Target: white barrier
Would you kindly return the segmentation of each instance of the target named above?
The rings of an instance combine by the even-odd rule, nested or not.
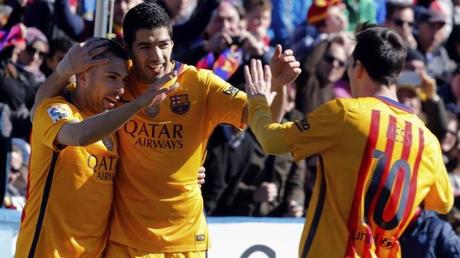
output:
[[[21,214],[22,213],[14,210],[0,209],[0,257],[9,258],[13,257],[15,239],[18,233]]]
[[[275,218],[227,217],[215,218],[208,218],[211,243],[212,246],[208,253],[210,258],[294,258],[298,256],[297,252],[304,221],[304,219]]]
[[[208,258],[278,258],[297,257],[297,250],[304,221],[304,219],[274,218],[231,217],[209,217],[208,222],[212,246],[208,253]],[[20,217],[20,212],[4,209],[0,209],[0,258],[9,258],[13,256],[13,248],[19,227]]]

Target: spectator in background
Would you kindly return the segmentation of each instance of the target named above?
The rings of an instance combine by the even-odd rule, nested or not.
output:
[[[460,119],[460,67],[457,67],[457,68],[453,73],[451,77],[449,85],[444,86],[440,90],[440,94],[444,101],[446,106],[447,110],[453,113],[457,116],[458,119]]]
[[[254,34],[248,31],[242,26],[245,15],[245,10],[238,3],[227,1],[222,1],[218,8],[214,12],[203,37],[196,41],[196,43],[182,55],[181,60],[187,63],[196,64],[197,68],[213,70],[218,76],[240,89],[244,83],[243,66],[252,58],[261,58],[266,64],[269,59],[269,53],[265,44],[257,39]],[[258,28],[259,32],[264,34],[263,29],[267,30],[269,28],[260,26]],[[263,6],[270,8],[269,1],[263,0]],[[250,10],[256,11],[255,8]]]
[[[272,12],[272,16],[271,31],[273,32],[272,39],[272,45],[280,44],[285,45],[298,26],[300,26],[305,20],[305,16],[311,4],[311,0],[294,1],[278,0],[272,0],[273,9]]]
[[[114,10],[113,23],[113,32],[116,39],[120,41],[122,40],[122,33],[123,35],[122,29],[123,19],[128,10],[137,5],[144,2],[144,0],[115,0]]]
[[[425,57],[425,64],[429,75],[436,79],[439,85],[447,84],[452,72],[455,68],[455,64],[450,60],[446,50],[442,45],[442,44],[447,37],[442,29],[446,23],[446,17],[441,13],[419,5],[416,10],[417,32],[416,37],[418,49]]]
[[[40,67],[40,69],[47,78],[56,68],[58,64],[62,59],[67,51],[69,50],[72,45],[72,42],[66,38],[61,37],[63,38],[57,38],[50,41],[49,46],[49,51],[47,55],[46,56],[44,61]]]
[[[401,248],[402,257],[433,258],[431,257],[456,258],[460,257],[460,240],[456,233],[448,222],[440,219],[437,213],[433,211],[424,210],[419,208],[408,227],[399,239]]]
[[[296,108],[304,114],[308,114],[317,107],[334,98],[333,85],[344,76],[348,62],[349,57],[347,52],[345,40],[343,37],[337,36],[330,39],[325,39],[316,44],[308,57],[304,61],[302,67],[303,70],[296,82],[297,87]]]
[[[448,120],[444,102],[437,94],[437,85],[435,80],[427,74],[422,54],[415,50],[408,50],[408,52],[404,68],[398,79],[397,86],[397,96],[399,101],[410,108],[426,125],[440,141],[444,138],[444,136],[447,131],[447,126]]]
[[[8,5],[0,4],[0,30],[7,24],[9,17],[12,12],[12,8],[9,6]]]
[[[449,178],[452,185],[453,191],[455,198],[455,203],[454,205],[458,208],[460,208],[460,146],[459,119],[458,121],[457,116],[450,112],[448,112],[448,125],[447,132],[441,142],[441,148],[443,152],[444,156],[444,161],[446,165],[447,169],[449,173]]]
[[[270,39],[268,35],[268,31],[272,20],[271,12],[272,14],[272,5],[270,0],[244,0],[243,4],[246,14],[246,27],[247,31],[251,33],[254,37],[258,41],[263,43],[263,50],[267,51],[270,44]],[[263,54],[262,50],[259,54]]]
[[[266,155],[250,130],[239,132],[230,131],[230,127],[219,127],[213,134],[208,144],[205,166],[207,170],[207,179],[202,189],[206,214],[214,216],[279,216],[299,217],[303,215],[305,198],[304,186],[306,173],[304,160],[298,163],[294,162],[290,153],[280,156]],[[294,109],[294,95],[288,94],[286,114],[284,120],[299,119],[303,117],[301,113]]]
[[[407,43],[410,48],[415,49],[417,48],[417,43],[413,35],[413,31],[415,24],[414,12],[411,1],[406,2],[406,1],[401,2],[397,1],[388,1],[386,7],[386,15],[385,26],[389,28],[393,29],[398,32]]]
[[[293,34],[287,42],[288,46],[292,48],[298,60],[303,60],[318,41],[328,38],[332,34],[345,31],[349,25],[345,13],[345,6],[341,0],[328,0],[324,1],[314,1],[307,12],[306,22],[299,26],[297,28]]]
[[[20,25],[13,28],[11,33],[16,33],[3,47],[1,52],[0,79],[0,103],[4,103],[10,107],[13,127],[12,137],[17,137],[28,141],[31,128],[29,113],[34,101],[35,93],[42,81],[40,76],[34,75],[35,69],[34,65],[38,65],[46,54],[48,50],[48,46],[44,39],[40,37],[31,36],[32,33],[25,31],[39,31],[32,29],[28,29]]]
[[[350,31],[354,31],[357,25],[366,22],[375,24],[376,20],[376,4],[374,0],[344,0],[346,7],[346,12],[348,21],[348,25],[347,29]]]
[[[173,39],[176,49],[189,44],[189,42],[194,40],[203,33],[211,18],[211,13],[218,7],[222,0],[205,0],[201,1],[195,0],[157,0],[158,4],[164,8],[172,20],[173,28]],[[196,6],[195,9],[191,7]]]
[[[158,3],[163,7],[164,7],[171,19],[172,23],[176,25],[180,25],[188,21],[190,18],[197,5],[198,0],[157,0]],[[200,30],[203,31],[204,27]]]
[[[10,109],[8,105],[0,102],[0,163],[0,207],[2,207],[8,181],[9,176],[10,164],[10,160],[12,148],[11,143],[11,133],[12,129]]]
[[[41,31],[36,28],[27,28],[26,41],[31,43],[26,47],[26,52],[32,57],[32,61],[28,65],[27,54],[23,63],[21,59],[18,59],[20,65],[24,65],[24,69],[33,75],[33,81],[39,84],[45,80],[45,75],[41,72],[40,68],[45,58],[49,51],[49,46],[48,41],[45,35]],[[19,55],[19,58],[23,57]],[[33,49],[34,53],[32,54]]]
[[[457,67],[459,66],[460,62],[460,24],[456,24],[458,25],[454,25],[447,41],[446,45],[446,49],[448,53],[450,59],[456,63]]]
[[[26,47],[18,55],[17,60],[12,71],[14,79],[16,86],[12,85],[7,86],[9,92],[3,97],[7,98],[16,99],[17,103],[15,105],[16,114],[13,118],[13,137],[21,138],[28,142],[30,137],[31,125],[29,114],[34,102],[35,94],[38,88],[45,78],[43,74],[39,71],[39,67],[48,51],[48,43],[46,42],[46,38],[38,29],[28,28],[26,36]]]

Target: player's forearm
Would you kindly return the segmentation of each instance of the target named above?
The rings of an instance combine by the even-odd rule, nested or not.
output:
[[[287,94],[285,87],[283,87],[283,90],[277,91],[277,94],[274,99],[270,107],[272,121],[280,122],[284,116],[285,112],[286,102],[285,94]],[[242,118],[241,120],[242,124],[248,124],[249,121],[248,116],[248,106],[246,106],[243,111]]]
[[[285,97],[287,93],[287,88],[284,86],[280,87],[277,88],[280,90],[276,90],[276,95],[270,107],[271,112],[273,121],[277,122],[279,123],[282,119],[284,117],[286,106],[286,99]]]
[[[64,126],[59,133],[57,139],[58,143],[65,145],[84,146],[98,141],[114,133],[138,111],[142,108],[134,101],[110,111],[95,115],[77,123],[70,123]]]
[[[248,116],[249,124],[252,130],[265,152],[277,155],[289,152],[289,148],[283,137],[283,131],[286,128],[282,125],[277,123],[273,123],[272,117],[267,103],[265,97],[261,96],[257,96],[248,98]]]
[[[55,72],[53,72],[45,81],[39,88],[36,94],[35,99],[34,105],[31,112],[31,118],[32,120],[35,109],[44,99],[53,97],[57,96],[61,94],[64,87],[68,84],[68,79],[70,78],[65,78],[59,75]]]

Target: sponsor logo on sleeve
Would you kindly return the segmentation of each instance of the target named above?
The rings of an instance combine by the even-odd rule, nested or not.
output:
[[[229,87],[223,91],[224,94],[234,97],[239,91],[239,89],[235,88],[237,87],[231,86]]]
[[[65,119],[69,118],[69,111],[64,107],[60,105],[56,105],[51,107],[47,109],[48,114],[53,122],[54,123],[55,123],[63,119]]]
[[[308,130],[310,127],[308,120],[308,118],[307,117],[303,118],[305,119],[299,120],[294,121],[294,123],[301,132]]]

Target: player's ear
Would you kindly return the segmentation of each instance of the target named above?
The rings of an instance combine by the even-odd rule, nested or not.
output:
[[[77,81],[78,82],[80,83],[78,84],[86,84],[87,74],[86,70],[85,72],[83,72],[79,74],[76,75]]]
[[[356,77],[359,78],[363,78],[361,77],[365,75],[363,74],[367,72],[362,64],[359,60],[356,60],[354,64],[354,68],[356,72]]]

